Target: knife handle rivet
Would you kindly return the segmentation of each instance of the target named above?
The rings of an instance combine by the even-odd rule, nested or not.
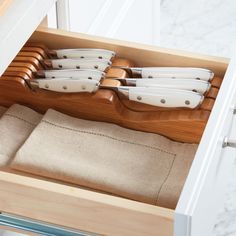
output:
[[[58,67],[60,68],[64,67],[63,66],[59,64]]]
[[[97,69],[98,69],[98,65],[95,65],[94,68]]]
[[[82,59],[84,59],[84,56],[79,57]]]
[[[166,100],[165,99],[161,99],[160,102],[164,104],[165,102],[166,104]]]
[[[190,105],[190,101],[188,100],[186,100],[185,103],[186,105]]]
[[[49,87],[48,83],[47,85],[46,83],[45,88],[48,89]]]
[[[140,100],[138,101],[142,100],[142,97],[141,96],[137,96],[137,100]]]
[[[63,58],[67,59],[67,56],[65,55],[64,54]]]
[[[153,76],[148,76],[148,78],[153,78]]]
[[[92,80],[92,77],[88,77],[89,80]]]
[[[76,69],[80,69],[80,66],[76,66]]]
[[[100,59],[103,59],[103,57],[101,56],[97,57]]]
[[[66,90],[67,90],[67,86],[63,86],[63,89]]]
[[[86,86],[82,86],[82,89],[85,90],[86,88]]]

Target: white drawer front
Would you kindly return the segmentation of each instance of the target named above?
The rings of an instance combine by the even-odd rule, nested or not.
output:
[[[7,4],[3,3],[6,1],[0,1],[0,50],[0,75],[2,74],[13,59],[20,50],[20,49],[25,43],[46,15],[50,8],[56,0],[12,0]]]
[[[232,61],[229,66],[227,71],[213,110],[212,112],[196,155],[177,207],[175,214],[175,236],[187,236],[212,235],[212,230],[219,210],[223,205],[224,201],[223,200],[225,189],[228,182],[236,153],[236,149],[231,147],[223,147],[224,137],[228,137],[231,139],[236,139],[236,115],[234,115],[234,108],[236,104],[236,81],[235,68],[236,62]]]

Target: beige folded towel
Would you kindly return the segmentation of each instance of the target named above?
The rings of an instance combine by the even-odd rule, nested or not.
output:
[[[6,112],[7,108],[0,106],[0,117]]]
[[[13,105],[3,115],[0,120],[0,167],[7,165],[9,161],[13,158],[16,152],[25,141],[28,137],[32,131],[39,122],[42,116],[37,113],[29,108],[18,105]]]
[[[196,145],[176,143],[159,135],[135,131],[127,129],[111,124],[82,120],[70,117],[50,109],[25,143],[18,152],[10,166],[16,169],[36,174],[47,177],[65,181],[72,183],[143,202],[158,205],[174,208],[177,202],[196,150]]]

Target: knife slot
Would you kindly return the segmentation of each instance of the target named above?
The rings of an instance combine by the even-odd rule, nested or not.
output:
[[[43,59],[48,59],[48,55],[46,54],[45,50],[41,49],[43,48],[37,47],[30,47],[24,46],[21,51],[22,52],[32,52],[37,53],[41,55]]]
[[[199,109],[204,110],[211,111],[214,105],[215,101],[214,99],[210,98],[205,98],[203,102],[199,108]]]
[[[29,80],[32,78],[28,76],[29,75],[23,72],[13,71],[8,70],[5,72],[4,73],[1,78],[10,77],[14,77],[12,78],[19,77],[24,80]]]
[[[43,68],[39,61],[33,57],[24,57],[18,56],[14,58],[13,62],[29,63],[32,63],[30,64],[34,65],[35,68],[37,68],[37,70],[43,70]]]
[[[10,72],[23,73],[27,75],[29,79],[32,79],[33,78],[33,74],[31,70],[25,67],[11,67],[9,66],[7,70],[8,71]]]
[[[12,61],[14,62],[10,63],[9,67],[15,67],[25,69],[25,68],[31,71],[31,72],[35,72],[39,70],[33,65],[34,64],[22,62],[18,62]]]
[[[106,77],[111,78],[126,78],[128,77],[128,73],[124,70],[119,68],[109,68],[106,74]]]
[[[211,88],[205,96],[208,98],[211,98],[216,99],[217,95],[218,95],[219,89],[215,87],[211,87]]]
[[[39,53],[31,52],[27,52],[21,51],[16,55],[18,56],[29,57],[33,57],[39,61],[42,61],[43,59],[43,58]]]
[[[212,87],[220,88],[222,82],[222,78],[218,77],[215,76],[212,80],[211,83]]]
[[[122,58],[115,58],[112,62],[112,66],[117,67],[134,67],[134,63],[130,60]]]

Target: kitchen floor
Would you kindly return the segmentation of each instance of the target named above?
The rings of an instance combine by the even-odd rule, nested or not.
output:
[[[161,46],[172,48],[182,49],[194,52],[226,57],[232,57],[236,52],[236,0],[161,0]],[[236,236],[236,163],[233,168],[231,182],[228,186],[224,208],[220,210],[219,215],[214,230],[214,236]]]

